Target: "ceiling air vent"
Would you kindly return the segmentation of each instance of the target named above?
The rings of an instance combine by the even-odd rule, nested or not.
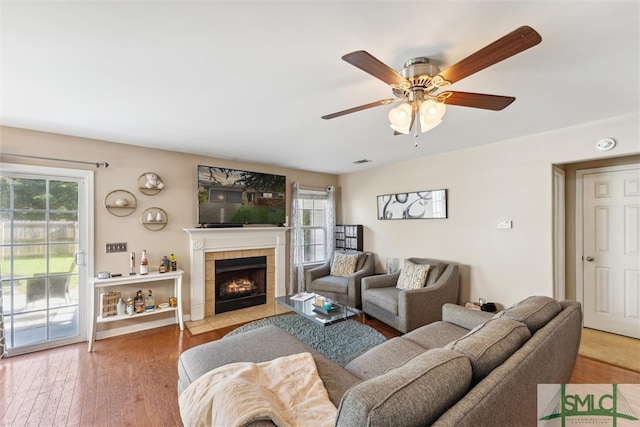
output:
[[[353,164],[362,164],[372,162],[372,160],[366,159],[362,159],[360,160],[354,161]]]

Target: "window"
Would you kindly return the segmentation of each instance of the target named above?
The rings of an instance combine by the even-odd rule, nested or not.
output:
[[[328,258],[328,234],[327,202],[328,196],[327,192],[300,189],[300,200],[298,205],[302,228],[303,264],[323,262]]]

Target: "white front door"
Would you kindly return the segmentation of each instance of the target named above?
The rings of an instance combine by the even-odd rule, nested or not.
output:
[[[579,171],[582,176],[582,263],[584,326],[640,339],[640,165],[625,166]]]

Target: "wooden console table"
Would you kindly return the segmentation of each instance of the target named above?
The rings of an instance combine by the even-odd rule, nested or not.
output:
[[[103,279],[92,278],[89,281],[93,294],[91,301],[92,306],[90,310],[91,322],[88,351],[92,353],[96,336],[97,328],[97,323],[111,322],[115,321],[136,319],[174,311],[177,323],[179,324],[180,330],[184,330],[182,303],[182,280],[183,270],[178,270],[171,272],[163,273],[155,272],[151,272],[147,275],[126,276],[113,278]],[[152,311],[130,315],[111,316],[102,318],[99,313],[100,304],[99,299],[101,291],[103,292],[110,288],[126,285],[153,282],[164,281],[165,280],[173,280],[174,284],[174,296],[177,297],[177,307],[169,307]]]

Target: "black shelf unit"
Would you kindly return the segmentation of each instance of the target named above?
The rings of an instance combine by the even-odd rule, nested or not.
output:
[[[336,225],[335,232],[335,246],[336,250],[346,250],[363,251],[363,225]]]

